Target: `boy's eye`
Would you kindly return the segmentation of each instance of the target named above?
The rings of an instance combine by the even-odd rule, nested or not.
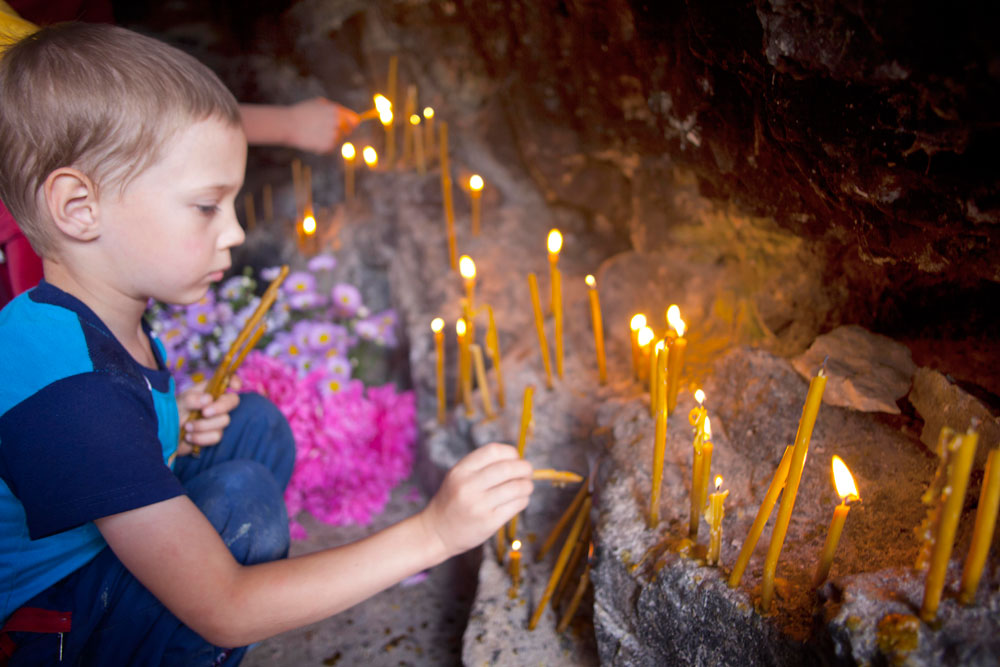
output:
[[[218,212],[218,206],[213,204],[214,205],[196,205],[196,207],[201,214],[207,216],[205,217],[210,217],[214,215]]]

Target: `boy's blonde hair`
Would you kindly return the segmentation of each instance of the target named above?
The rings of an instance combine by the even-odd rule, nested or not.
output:
[[[0,198],[6,204],[35,250],[42,256],[53,252],[53,233],[47,213],[42,209],[39,191],[48,175],[60,167],[76,167],[93,181],[95,188],[125,187],[130,180],[160,159],[163,148],[179,129],[212,117],[235,126],[241,123],[237,102],[213,72],[192,57],[164,43],[121,28],[105,25],[74,23],[47,27],[13,45],[0,58]]]

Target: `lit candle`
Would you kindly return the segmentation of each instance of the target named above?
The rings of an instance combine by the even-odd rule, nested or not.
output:
[[[547,341],[545,333],[541,305],[538,290],[537,279],[534,273],[529,273],[528,278],[535,320],[537,334],[539,341],[543,363],[546,375],[546,385],[550,390],[553,386],[551,366]]]
[[[478,236],[480,228],[480,203],[484,182],[481,176],[474,174],[469,178],[469,185],[471,212],[471,231],[473,236]]]
[[[446,224],[446,228],[450,265],[453,270],[457,269],[457,254],[454,221],[454,210],[452,196],[452,183],[448,155],[448,127],[446,123],[440,123],[440,157],[442,192]]]
[[[534,630],[560,578],[573,549],[576,544],[583,529],[584,524],[589,517],[591,505],[591,500],[588,496],[584,501],[567,539],[562,548],[558,557],[552,573],[540,600],[529,622],[529,630]]]
[[[262,196],[264,213],[267,220],[274,220],[273,195],[272,188],[269,182],[263,186]]]
[[[653,457],[652,480],[649,520],[649,528],[655,527],[659,521],[659,503],[664,463],[667,422],[666,406],[664,386],[666,375],[664,366],[668,354],[662,340],[657,346],[654,358],[656,362],[652,374],[655,380],[653,395],[655,418]]]
[[[394,55],[390,57],[387,87],[388,98],[392,106],[396,105],[398,101],[397,92],[398,56]],[[392,116],[390,111],[388,124],[382,121],[386,128],[387,136],[386,157],[389,168],[393,168],[395,160],[395,140],[394,131],[392,127]]]
[[[654,345],[649,358],[648,371],[648,389],[650,405],[650,417],[656,417],[657,395],[659,378],[657,374],[659,354],[660,350],[665,349],[666,342],[662,339]]]
[[[424,108],[422,113],[426,122],[424,131],[425,135],[426,149],[430,155],[434,152],[435,143],[434,139],[434,119],[435,113],[433,108],[428,106]]]
[[[632,357],[633,373],[634,379],[640,380],[640,349],[638,343],[638,333],[642,328],[646,326],[646,317],[642,314],[635,314],[630,321],[630,334]]]
[[[718,492],[724,479],[718,475],[715,479],[715,486],[716,492],[710,495],[709,505],[705,512],[705,518],[710,526],[710,541],[706,561],[708,565],[718,565],[721,547],[722,529],[721,523],[725,513],[724,508],[724,502],[730,491]]]
[[[476,267],[474,262],[470,256],[466,255],[462,255],[459,260],[459,271],[464,280],[470,316],[474,311],[474,301],[476,277]]]
[[[520,458],[524,458],[526,446],[526,442],[532,418],[534,385],[528,385],[525,389],[523,397],[523,402],[517,447],[518,455]],[[518,515],[515,515],[508,523],[508,535],[511,540],[515,537],[518,519]]]
[[[517,596],[520,579],[521,540],[514,540],[511,545],[511,550],[509,554],[509,572],[511,579],[511,587],[509,591],[509,597],[513,598]]]
[[[650,352],[650,346],[655,336],[653,330],[648,326],[644,326],[639,331],[637,338],[640,353],[639,374],[640,383],[645,381],[648,370],[648,364]]]
[[[957,451],[953,451],[948,482],[948,494],[943,505],[925,586],[925,591],[920,616],[926,622],[932,622],[936,617],[944,585],[948,565],[962,508],[965,500],[969,476],[978,442],[978,434],[972,426],[965,434],[956,436]]]
[[[997,460],[997,449],[992,449],[988,455],[975,522],[972,541],[964,566],[959,600],[964,604],[969,604],[973,601],[992,542],[1000,501],[1000,460]]]
[[[557,375],[561,378],[563,377],[563,314],[562,303],[561,274],[558,268],[558,259],[563,240],[561,234],[558,229],[551,229],[547,238],[548,257],[550,265],[552,309],[553,310],[556,366]]]
[[[310,207],[306,212],[302,222],[303,244],[303,252],[307,254],[311,254],[316,251],[314,245],[316,240],[315,235],[317,227],[315,218]]]
[[[362,152],[362,157],[367,167],[373,170],[378,166],[378,156],[376,150],[370,146],[365,146]]]
[[[492,406],[492,402],[487,381],[485,367],[481,347],[477,344],[471,344],[470,348],[474,362],[474,366],[476,374],[477,383],[483,405],[485,417],[490,420],[496,416]]]
[[[444,345],[444,322],[442,318],[435,318],[431,324],[431,328],[434,334],[436,356],[437,408],[437,414],[438,422],[442,424],[445,422],[446,414],[445,380],[444,369],[445,354]]]
[[[588,291],[597,362],[599,375],[599,384],[606,384],[606,364],[604,347],[603,326],[599,300],[599,295],[596,288],[596,281],[593,275],[587,275],[585,281],[588,287]]]
[[[699,529],[702,508],[701,497],[701,486],[703,482],[703,448],[705,437],[705,425],[707,417],[707,412],[703,405],[705,397],[704,391],[700,389],[695,392],[695,397],[699,405],[689,413],[689,421],[694,427],[692,470],[692,480],[690,502],[689,525],[689,537],[696,537]]]
[[[411,162],[413,155],[413,126],[412,119],[415,114],[416,106],[416,97],[417,91],[416,86],[411,85],[407,87],[407,94],[404,106],[402,119],[404,127],[403,148],[403,161],[407,166]],[[417,119],[419,123],[419,117]]]
[[[748,563],[781,491],[786,481],[793,451],[793,446],[788,446],[785,451],[745,541],[730,577],[728,585],[732,588],[738,586]]]
[[[699,509],[704,509],[707,502],[708,496],[709,486],[711,478],[711,468],[714,445],[711,441],[711,419],[706,415],[703,426],[704,432],[702,447],[701,478],[698,489],[699,496],[698,497]],[[696,536],[697,532],[697,527],[695,533],[692,538]]]
[[[827,379],[821,367],[817,375],[812,379],[799,423],[785,489],[782,497],[765,560],[762,578],[761,601],[764,610],[769,611],[773,595],[775,571],[792,513],[814,424],[820,407]]]
[[[834,454],[832,458],[832,472],[837,493],[841,498],[841,502],[835,509],[827,536],[813,580],[813,586],[818,587],[827,579],[845,522],[849,511],[848,499],[860,500],[854,479],[842,459]]]
[[[341,151],[345,166],[345,196],[348,203],[352,202],[354,198],[354,174],[356,158],[356,151],[354,145],[349,142],[345,142],[342,147]]]
[[[395,156],[395,132],[393,126],[394,115],[392,109],[385,109],[379,113],[379,119],[383,126],[385,131],[385,150],[386,162],[389,169],[394,168]]]
[[[254,196],[252,192],[247,192],[244,196],[244,206],[247,231],[252,231],[256,225],[256,220]]]
[[[501,356],[498,333],[495,321],[492,307],[486,303],[488,318],[488,328],[485,342],[487,351],[491,358],[493,365],[497,382],[497,388],[498,404],[502,410],[505,406],[505,393],[501,363]]]
[[[668,364],[668,397],[667,404],[668,414],[671,414],[676,407],[680,376],[683,368],[685,351],[687,342],[683,337],[686,329],[686,325],[680,316],[679,309],[676,305],[671,305],[667,313],[667,320],[677,333],[677,338],[671,343]]]
[[[413,139],[414,151],[417,169],[420,175],[424,175],[426,171],[424,147],[424,139],[423,134],[419,126],[421,122],[421,117],[417,114],[411,114],[408,120],[413,128]]]
[[[461,317],[456,324],[456,331],[458,339],[459,351],[459,386],[461,395],[461,399],[464,403],[466,416],[471,416],[473,413],[471,394],[471,362],[469,348],[470,343],[468,339],[466,321]]]

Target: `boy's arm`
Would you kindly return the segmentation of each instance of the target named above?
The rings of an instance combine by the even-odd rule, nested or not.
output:
[[[428,506],[418,514],[358,542],[296,558],[245,567],[236,562],[212,526],[186,496],[96,520],[96,524],[122,563],[183,622],[214,644],[225,646],[245,645],[337,613],[411,575],[481,543],[515,514],[526,507],[532,488],[530,463],[518,458],[515,449],[507,445],[490,444],[476,450],[455,465]]]
[[[325,98],[320,97],[287,106],[240,104],[240,111],[244,129],[249,145],[281,145],[321,154],[331,153],[339,147],[339,142],[357,126],[360,120],[357,113]]]

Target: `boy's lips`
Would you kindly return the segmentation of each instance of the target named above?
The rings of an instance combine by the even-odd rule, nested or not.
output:
[[[222,279],[225,273],[228,269],[228,266],[227,268],[210,273],[208,277],[213,282],[217,282]]]

